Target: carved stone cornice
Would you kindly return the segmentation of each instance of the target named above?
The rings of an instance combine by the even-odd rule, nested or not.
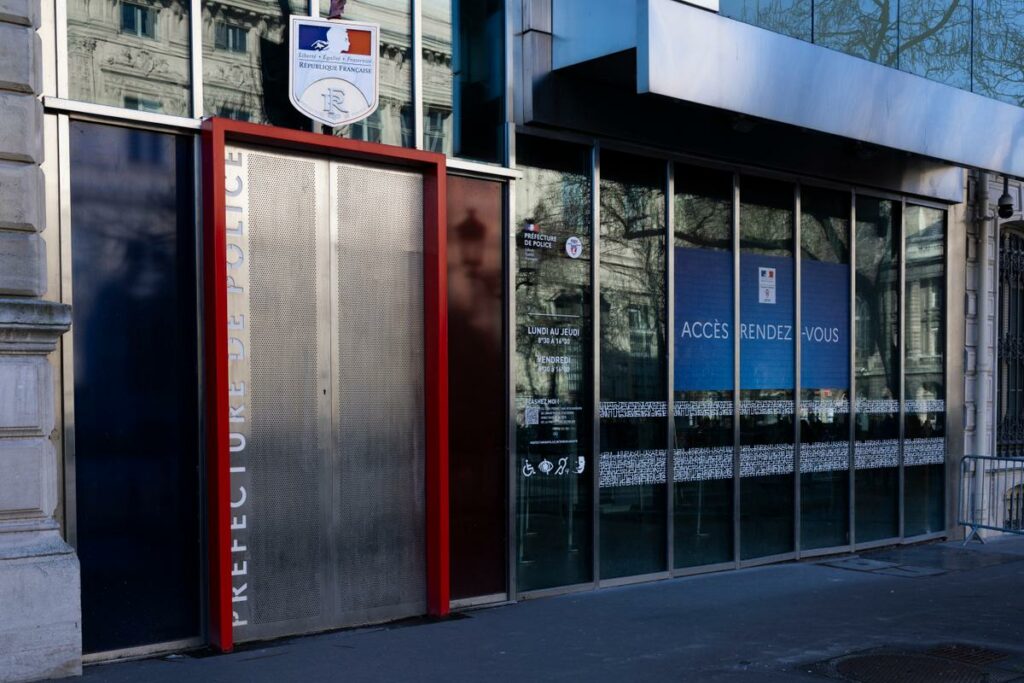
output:
[[[66,304],[38,299],[23,298],[0,298],[0,354],[12,353],[23,354],[46,354],[53,350],[62,334],[71,327],[71,308]]]

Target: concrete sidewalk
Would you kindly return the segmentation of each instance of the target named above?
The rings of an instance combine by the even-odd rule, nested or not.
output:
[[[446,621],[344,631],[269,643],[224,656],[190,655],[87,667],[86,681],[134,682],[191,681],[525,681],[548,680],[634,681],[735,681],[922,680],[1024,681],[1024,538],[1012,537],[961,548],[959,543],[930,544],[863,553],[857,559],[837,558],[769,566],[542,599],[474,611]],[[871,659],[826,660],[877,648]],[[867,678],[872,668],[888,671],[890,678]],[[860,666],[860,678],[840,678]],[[996,651],[971,650],[970,645]],[[957,648],[933,648],[956,643]]]

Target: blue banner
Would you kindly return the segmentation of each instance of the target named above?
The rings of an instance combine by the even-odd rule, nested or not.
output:
[[[675,336],[674,385],[676,390],[708,390],[733,389],[733,342],[735,331],[733,321],[733,258],[730,252],[677,247],[675,251]]]
[[[849,271],[846,265],[804,260],[803,265],[802,330],[796,330],[794,323],[794,271],[792,258],[742,254],[740,278],[741,322],[737,330],[732,318],[732,254],[728,252],[676,247],[675,284],[675,389],[679,391],[730,390],[733,386],[733,335],[740,334],[741,387],[745,389],[792,389],[794,385],[794,346],[797,333],[802,336],[802,387],[807,388],[846,388],[849,384]]]
[[[741,270],[741,297],[739,334],[741,339],[740,360],[740,385],[742,389],[792,389],[794,385],[794,369],[795,331],[793,262],[791,258],[743,253],[740,260]]]
[[[802,293],[802,312],[801,383],[803,388],[824,388],[845,389],[849,387],[850,343],[850,300],[849,265],[806,260],[801,263]]]

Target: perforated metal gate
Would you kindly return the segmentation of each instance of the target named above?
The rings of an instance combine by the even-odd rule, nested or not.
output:
[[[244,641],[411,616],[426,612],[423,261],[423,177],[414,172],[230,146],[226,151],[229,392],[236,394],[231,414],[232,513],[232,593],[235,640]]]

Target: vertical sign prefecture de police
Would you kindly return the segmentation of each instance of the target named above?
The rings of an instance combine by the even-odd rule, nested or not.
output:
[[[378,105],[378,51],[379,27],[373,24],[292,16],[291,21],[289,80],[289,95],[291,103],[303,114],[328,126],[336,127],[364,119],[374,112]]]

